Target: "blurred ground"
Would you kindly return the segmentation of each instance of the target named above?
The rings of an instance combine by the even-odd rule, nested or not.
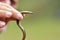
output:
[[[33,12],[32,16],[31,14],[29,15],[25,15],[27,16],[23,19],[25,20],[21,20],[23,21],[21,22],[25,29],[27,33],[27,35],[26,40],[60,40],[60,0],[20,0],[18,6],[17,10],[18,9],[20,11],[26,10],[31,11]],[[0,33],[0,40],[21,40],[22,35],[21,30],[20,31],[15,22],[10,22],[8,25],[8,27],[5,33],[4,31],[1,35]]]

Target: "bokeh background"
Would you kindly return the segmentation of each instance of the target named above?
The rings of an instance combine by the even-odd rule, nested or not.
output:
[[[26,40],[60,40],[60,0],[19,0],[17,9],[19,10],[17,11],[29,10],[27,11],[31,11],[34,13],[29,15],[28,14],[23,18],[25,19],[21,21],[22,24],[26,31],[27,35]],[[21,40],[22,36],[22,32],[21,31],[16,24],[16,22],[14,21],[9,23],[6,31],[1,34],[0,35],[0,40]]]

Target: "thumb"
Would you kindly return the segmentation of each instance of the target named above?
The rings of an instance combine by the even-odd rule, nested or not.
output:
[[[4,21],[0,21],[0,32],[2,32],[6,30],[6,23]]]

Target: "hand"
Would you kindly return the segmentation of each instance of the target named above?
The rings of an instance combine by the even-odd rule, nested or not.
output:
[[[0,30],[3,31],[3,30],[9,21],[14,20],[22,20],[23,18],[22,14],[18,11],[9,5],[4,3],[1,3],[0,1]]]

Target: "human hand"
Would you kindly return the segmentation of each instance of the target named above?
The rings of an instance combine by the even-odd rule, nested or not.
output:
[[[0,1],[0,31],[4,31],[3,30],[9,21],[14,20],[22,20],[23,18],[22,14],[20,14],[22,13],[18,11],[9,5],[5,3],[1,3]]]

